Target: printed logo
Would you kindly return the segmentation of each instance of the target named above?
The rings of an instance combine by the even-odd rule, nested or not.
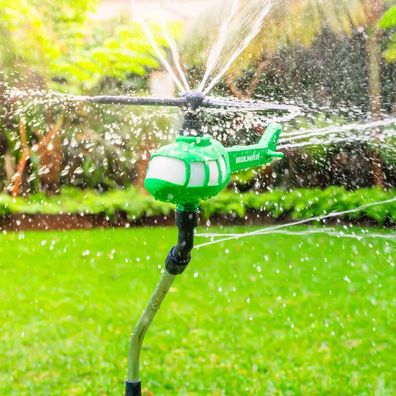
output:
[[[260,159],[260,153],[258,153],[256,154],[249,155],[238,157],[235,160],[235,161],[237,164],[250,162],[251,161],[256,161]]]

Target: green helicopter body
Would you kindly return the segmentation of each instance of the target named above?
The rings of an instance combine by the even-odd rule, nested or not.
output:
[[[178,210],[193,210],[198,208],[199,201],[208,199],[216,195],[228,185],[232,173],[251,168],[265,165],[271,163],[274,157],[282,158],[283,154],[276,151],[276,147],[282,127],[278,124],[270,124],[258,144],[249,146],[234,146],[226,149],[221,143],[209,136],[178,136],[175,143],[160,148],[151,156],[148,170],[145,180],[145,188],[159,201],[173,203],[177,205]]]

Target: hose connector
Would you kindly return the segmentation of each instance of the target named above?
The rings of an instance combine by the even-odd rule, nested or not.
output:
[[[199,214],[198,210],[196,211],[176,211],[176,224],[178,228],[178,243],[170,251],[165,261],[166,271],[173,275],[178,275],[183,273],[191,260],[191,254],[194,244],[194,229],[198,226]]]

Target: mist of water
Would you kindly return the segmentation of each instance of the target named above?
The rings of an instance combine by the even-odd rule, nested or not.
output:
[[[271,10],[273,4],[271,0],[266,0],[264,4],[260,4],[260,11],[256,20],[252,22],[253,21],[248,21],[249,24],[253,24],[249,34],[244,38],[242,42],[237,48],[230,56],[218,73],[210,80],[209,85],[202,91],[206,95],[220,82],[223,77],[233,64],[245,50],[261,30],[264,21],[267,16]],[[212,56],[218,59],[220,54],[216,54]]]
[[[333,145],[339,143],[367,142],[372,142],[373,145],[378,146],[385,144],[386,140],[396,136],[396,130],[392,129],[386,131],[379,134],[378,131],[373,131],[370,133],[352,135],[348,136],[336,137],[332,136],[327,139],[319,138],[314,138],[304,142],[285,144],[279,144],[278,149],[284,150],[307,147],[309,146],[318,145],[324,146]]]
[[[361,240],[374,238],[379,239],[389,240],[396,243],[396,235],[389,234],[383,233],[375,233],[364,231],[358,232],[354,231],[350,233],[343,231],[337,231],[337,229],[333,228],[324,227],[315,229],[299,231],[282,230],[278,230],[268,231],[266,230],[256,234],[255,235],[259,236],[271,234],[272,235],[304,236],[318,235],[322,234],[334,237]],[[210,233],[198,233],[194,236],[205,238],[212,238],[210,239],[221,237],[234,237],[238,238],[242,233],[238,234],[236,233],[232,234]]]
[[[361,123],[354,123],[343,125],[337,126],[333,126],[322,128],[317,128],[308,130],[306,129],[284,133],[283,132],[282,137],[279,142],[282,143],[320,136],[326,136],[330,134],[336,134],[348,132],[353,131],[357,132],[364,131],[371,129],[383,127],[391,125],[396,124],[396,117],[392,117],[387,119],[369,122]]]
[[[163,66],[169,74],[174,82],[181,92],[186,91],[186,86],[185,88],[176,75],[171,65],[168,61],[157,43],[153,35],[149,26],[139,11],[138,7],[135,0],[131,0],[131,7],[134,14],[137,20],[140,24],[142,29],[150,43],[158,58]],[[172,48],[172,44],[169,43],[171,48]]]
[[[172,56],[175,64],[176,70],[177,70],[183,84],[185,92],[190,90],[190,86],[187,79],[186,75],[181,65],[181,61],[179,51],[176,43],[169,31],[167,26],[167,22],[165,18],[165,14],[162,10],[160,1],[158,0],[157,5],[158,5],[161,21],[161,25],[162,31],[167,42],[171,50]]]
[[[45,125],[43,118],[45,113],[50,109],[53,114],[57,114],[65,119],[74,120],[71,126],[60,130],[70,152],[79,147],[87,153],[94,151],[94,145],[98,145],[98,151],[109,150],[114,152],[120,160],[127,157],[133,162],[141,153],[139,146],[145,142],[157,142],[157,144],[165,144],[176,135],[180,127],[180,111],[162,107],[157,107],[145,112],[143,107],[129,107],[117,105],[103,105],[87,102],[85,97],[37,89],[20,89],[2,84],[2,97],[10,104],[7,114],[2,114],[1,117],[11,117],[18,120],[26,118],[26,114],[30,114],[30,126],[36,129],[40,129],[40,134],[44,132]],[[87,123],[100,123],[100,127],[94,132]]]
[[[233,2],[230,13],[223,23],[219,27],[218,37],[209,54],[206,65],[206,70],[203,79],[198,87],[198,91],[203,92],[204,88],[219,59],[221,53],[226,43],[228,37],[229,31],[229,26],[232,20],[238,11],[238,8],[240,4],[240,0],[233,0]]]

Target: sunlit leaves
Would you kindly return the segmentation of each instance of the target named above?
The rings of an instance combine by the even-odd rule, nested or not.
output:
[[[388,10],[380,21],[379,24],[381,27],[386,29],[396,27],[396,4],[395,6]]]
[[[55,57],[59,57],[60,51],[59,44],[55,38],[53,33],[48,29],[48,25],[43,17],[38,10],[25,0],[16,0],[11,2],[2,0],[0,2],[0,27],[1,31],[0,40],[1,51],[0,52],[0,61],[2,64],[2,70],[6,72],[7,68],[13,71],[24,64],[30,64],[37,65],[37,71],[44,74],[48,62]]]
[[[396,28],[396,5],[395,5],[387,11],[382,19],[380,21],[378,25],[384,29],[392,29]],[[385,52],[384,55],[386,59],[390,62],[392,62],[396,61],[396,33],[392,35],[391,41],[389,47]]]
[[[89,39],[80,45],[76,45],[71,49],[69,61],[62,62],[57,72],[67,76],[70,80],[76,84],[82,84],[85,89],[91,89],[98,84],[101,78],[106,77],[112,77],[123,80],[131,74],[140,76],[144,76],[149,70],[158,68],[159,64],[146,37],[136,24],[130,22],[119,26],[113,26],[109,29],[103,32],[92,29],[91,33],[86,35]],[[165,45],[162,39],[158,41]]]
[[[55,2],[51,1],[17,0],[11,2],[0,0],[0,61],[2,70],[10,81],[12,74],[18,72],[13,78],[20,79],[32,72],[38,74],[45,85],[61,90],[76,93],[94,88],[103,77],[113,77],[122,80],[131,75],[144,76],[149,69],[158,69],[159,64],[147,39],[137,24],[125,19],[116,23],[107,23],[106,27],[100,26],[92,19],[92,13],[97,2],[94,0],[69,2],[64,0]],[[163,48],[167,46],[158,27],[154,27],[155,37]],[[63,83],[54,83],[54,79]]]

